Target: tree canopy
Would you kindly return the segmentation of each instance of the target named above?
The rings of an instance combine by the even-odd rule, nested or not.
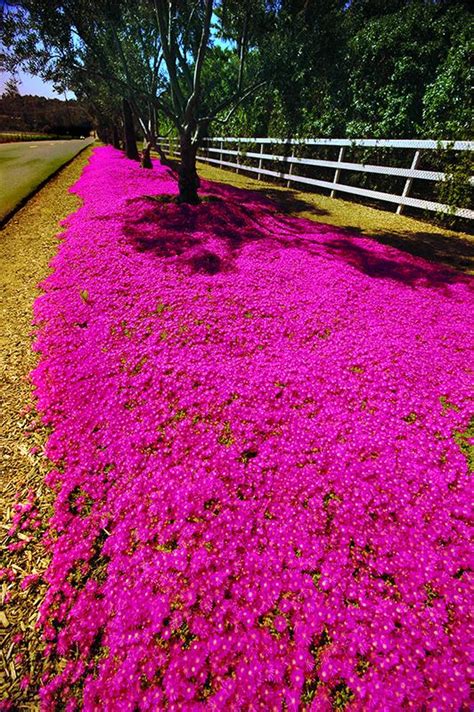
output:
[[[86,100],[109,134],[117,123],[134,123],[145,137],[147,149],[156,144],[156,135],[168,131],[179,135],[181,153],[180,188],[183,200],[197,200],[198,180],[195,168],[196,150],[203,137],[226,126],[226,132],[238,135],[315,136],[344,136],[466,138],[472,134],[472,112],[468,100],[472,74],[468,60],[472,47],[473,21],[467,2],[440,0],[202,0],[96,0],[92,12],[89,0],[22,0],[14,4],[2,3],[2,45],[12,49],[2,53],[2,67],[11,70],[21,65],[62,87],[72,89],[81,100]]]

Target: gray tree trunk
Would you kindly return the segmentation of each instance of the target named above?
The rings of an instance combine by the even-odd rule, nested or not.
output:
[[[124,134],[125,152],[127,157],[133,160],[139,160],[139,154],[136,141],[136,137],[132,111],[129,103],[127,99],[123,98],[122,103],[122,109],[124,128]]]
[[[198,190],[200,183],[196,168],[196,156],[197,146],[192,143],[190,134],[182,134],[180,137],[180,145],[181,157],[178,173],[179,197],[178,199],[180,203],[198,204],[200,201],[198,194]]]
[[[114,148],[119,149],[121,148],[119,133],[116,123],[113,126],[113,135],[112,139],[113,145]]]

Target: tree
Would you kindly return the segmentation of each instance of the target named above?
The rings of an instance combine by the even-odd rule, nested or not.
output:
[[[474,34],[474,21],[462,15],[452,33],[457,38],[450,48],[445,60],[439,67],[434,79],[427,87],[423,97],[423,124],[427,133],[439,138],[441,136],[447,139],[471,139],[473,134],[473,115],[472,88],[474,76],[474,71],[471,60],[472,48],[472,38]]]
[[[23,0],[2,6],[2,45],[12,50],[3,54],[3,67],[13,71],[19,64],[53,82],[60,88],[68,87],[93,107],[103,134],[113,138],[119,124],[126,126],[128,155],[137,158],[131,133],[138,125],[145,138],[142,165],[151,165],[150,148],[160,150],[156,137],[166,129],[179,135],[181,158],[178,174],[180,201],[198,202],[197,148],[213,126],[217,134],[226,123],[236,133],[289,136],[325,135],[416,136],[426,132],[451,135],[470,132],[469,108],[463,98],[469,89],[469,12],[467,2],[444,0],[234,0],[96,0],[92,13],[90,0]]]
[[[7,81],[5,85],[4,90],[2,94],[2,99],[7,99],[16,98],[20,96],[20,90],[19,92],[18,82],[11,76]]]
[[[177,2],[173,0],[152,0],[160,36],[163,59],[166,69],[166,90],[157,101],[157,106],[171,121],[178,133],[180,146],[179,187],[179,199],[183,202],[195,203],[199,201],[198,194],[199,180],[196,169],[196,152],[211,123],[218,121],[225,124],[244,100],[264,84],[258,77],[247,80],[246,63],[253,29],[263,12],[263,5],[250,1],[221,3],[207,0]],[[223,94],[217,97],[208,91],[204,92],[204,79],[208,65],[212,63],[212,46],[218,36],[225,39],[239,59],[234,86],[225,85]],[[218,77],[213,74],[213,80],[218,81]],[[227,114],[223,117],[222,112],[227,109]]]
[[[157,75],[149,54],[160,52],[155,37],[150,37],[140,28],[147,3],[137,16],[135,3],[121,1],[113,3],[108,0],[97,0],[92,14],[90,3],[85,0],[69,0],[45,3],[38,0],[25,0],[10,7],[2,7],[3,44],[12,48],[11,53],[3,53],[3,65],[11,68],[22,65],[32,72],[52,81],[60,89],[69,88],[93,105],[103,104],[104,96],[114,97],[109,113],[117,118],[116,99],[122,108],[122,121],[127,137],[125,143],[129,157],[138,157],[130,108],[144,127],[148,122],[148,92],[158,90],[153,82]]]
[[[345,56],[347,43],[345,16],[346,0],[279,0],[270,4],[271,18],[260,38],[258,45],[267,85],[273,90],[273,114],[270,124],[270,130],[277,135],[290,136],[305,134],[330,135],[342,132],[344,125],[345,97],[348,69]]]
[[[229,0],[225,3],[212,0],[139,0],[133,3],[129,0],[97,0],[91,13],[90,3],[85,0],[55,0],[45,3],[40,0],[21,0],[5,15],[6,39],[3,44],[14,47],[9,60],[14,64],[22,63],[43,77],[94,96],[87,73],[92,68],[94,75],[112,91],[118,91],[138,119],[149,147],[156,141],[158,115],[164,115],[177,131],[180,139],[181,159],[178,175],[180,201],[197,203],[199,182],[196,170],[196,151],[211,122],[226,121],[243,101],[262,84],[259,80],[246,81],[245,65],[255,19],[263,14],[263,0],[239,2]],[[234,86],[212,102],[203,93],[203,75],[210,55],[209,51],[219,34],[224,37],[238,57],[238,67]],[[227,116],[222,116],[223,109],[228,109]],[[128,122],[130,114],[126,111],[124,115]]]
[[[469,14],[463,2],[439,2],[420,0],[405,1],[393,0],[388,4],[370,3],[365,0],[352,2],[348,14],[348,20],[352,24],[348,48],[348,59],[351,69],[349,76],[349,113],[347,127],[348,135],[405,137],[425,134],[426,110],[430,102],[435,104],[434,89],[431,95],[432,100],[425,96],[426,88],[433,83],[439,87],[436,79],[451,50],[458,42],[458,35],[463,24],[469,22]]]

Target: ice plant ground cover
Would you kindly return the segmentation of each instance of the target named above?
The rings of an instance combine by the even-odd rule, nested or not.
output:
[[[41,360],[33,375],[40,410],[52,430],[45,453],[55,465],[48,482],[58,493],[46,545],[53,551],[41,618],[52,674],[42,682],[42,709],[53,710],[61,699],[68,710],[257,709],[468,709],[469,603],[471,576],[468,438],[472,402],[473,280],[350,233],[279,215],[271,204],[250,193],[206,183],[207,198],[200,206],[180,206],[157,197],[177,192],[167,168],[144,171],[111,148],[98,148],[75,188],[85,203],[70,219],[35,311]],[[27,507],[14,526],[35,526],[34,507]]]

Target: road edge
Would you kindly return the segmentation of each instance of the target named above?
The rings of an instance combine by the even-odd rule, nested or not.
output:
[[[77,153],[56,169],[36,186],[26,195],[22,197],[18,203],[7,213],[0,220],[0,232],[4,229],[9,221],[27,204],[29,200],[37,194],[49,181],[57,176],[60,172],[66,168],[88,148],[93,148],[100,143],[93,141],[88,143],[83,147]]]

